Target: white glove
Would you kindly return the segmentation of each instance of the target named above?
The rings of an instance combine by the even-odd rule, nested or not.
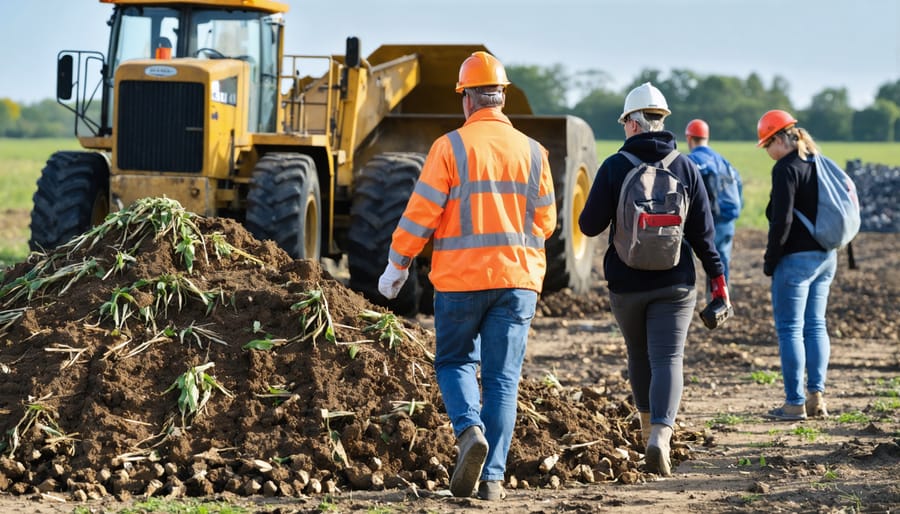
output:
[[[378,289],[381,294],[388,299],[395,299],[408,277],[409,273],[408,269],[398,269],[389,261],[384,271],[379,280],[378,285]]]

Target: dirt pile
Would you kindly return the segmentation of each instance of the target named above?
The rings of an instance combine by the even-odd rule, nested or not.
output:
[[[431,490],[445,488],[455,460],[454,438],[434,380],[430,357],[434,344],[432,334],[415,324],[394,318],[345,287],[312,261],[293,261],[272,242],[258,242],[234,220],[196,217],[160,199],[139,203],[53,253],[8,270],[0,290],[0,489],[16,495],[44,493],[80,500],[113,494],[121,499],[136,495],[203,496],[214,494],[292,496],[342,490],[408,487]],[[607,387],[563,387],[550,376],[523,380],[517,429],[508,467],[512,487],[556,486],[568,480],[640,482],[633,412],[622,378],[609,378]],[[687,450],[679,449],[676,460],[687,458]]]

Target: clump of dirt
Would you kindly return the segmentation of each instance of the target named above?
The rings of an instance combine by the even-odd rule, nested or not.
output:
[[[394,325],[376,325],[374,315],[386,312],[354,293],[312,261],[291,259],[272,242],[259,242],[234,220],[170,213],[169,217],[185,223],[148,232],[149,221],[125,214],[51,254],[22,263],[7,271],[0,292],[0,459],[0,491],[16,494],[47,493],[69,495],[76,500],[114,495],[121,499],[135,495],[202,496],[216,494],[283,496],[403,487],[445,489],[455,461],[454,437],[435,382],[430,357],[435,344],[431,332],[402,318]],[[510,487],[554,486],[565,480],[641,482],[638,429],[622,378],[617,394],[591,387],[565,388],[549,379],[524,379],[520,395],[520,413],[508,468]],[[683,445],[674,459],[688,458]]]

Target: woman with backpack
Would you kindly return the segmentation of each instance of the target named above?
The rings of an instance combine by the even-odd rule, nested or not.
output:
[[[708,197],[697,167],[690,159],[676,151],[674,133],[664,130],[664,119],[670,112],[663,94],[648,82],[633,89],[626,97],[623,111],[618,120],[624,127],[626,139],[619,152],[608,157],[600,166],[579,219],[580,230],[587,236],[597,236],[610,226],[609,246],[604,259],[604,274],[607,281],[611,308],[626,343],[629,380],[635,405],[640,415],[641,433],[648,469],[663,476],[671,475],[670,442],[683,391],[683,363],[685,343],[697,300],[696,275],[692,251],[699,258],[710,281],[711,296],[730,306],[723,265],[714,244],[714,226]]]
[[[758,147],[762,147],[775,162],[772,171],[772,187],[766,213],[769,223],[768,241],[764,257],[764,275],[772,277],[771,296],[786,398],[783,405],[768,412],[767,417],[774,420],[791,421],[803,420],[809,416],[828,416],[823,396],[830,353],[830,342],[826,327],[825,315],[829,290],[836,271],[836,250],[826,250],[813,236],[798,214],[816,221],[819,196],[815,156],[818,152],[815,142],[805,129],[797,127],[797,120],[785,110],[770,110],[758,120]],[[804,370],[807,376],[805,386],[803,380]]]

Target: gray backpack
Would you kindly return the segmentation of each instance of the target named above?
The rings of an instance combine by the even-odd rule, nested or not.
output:
[[[642,270],[668,270],[679,264],[684,225],[688,210],[688,199],[685,186],[668,168],[680,152],[674,149],[660,162],[653,164],[643,162],[628,152],[620,151],[635,166],[626,176],[620,193],[616,214],[616,224],[613,242],[619,258],[630,267]]]

